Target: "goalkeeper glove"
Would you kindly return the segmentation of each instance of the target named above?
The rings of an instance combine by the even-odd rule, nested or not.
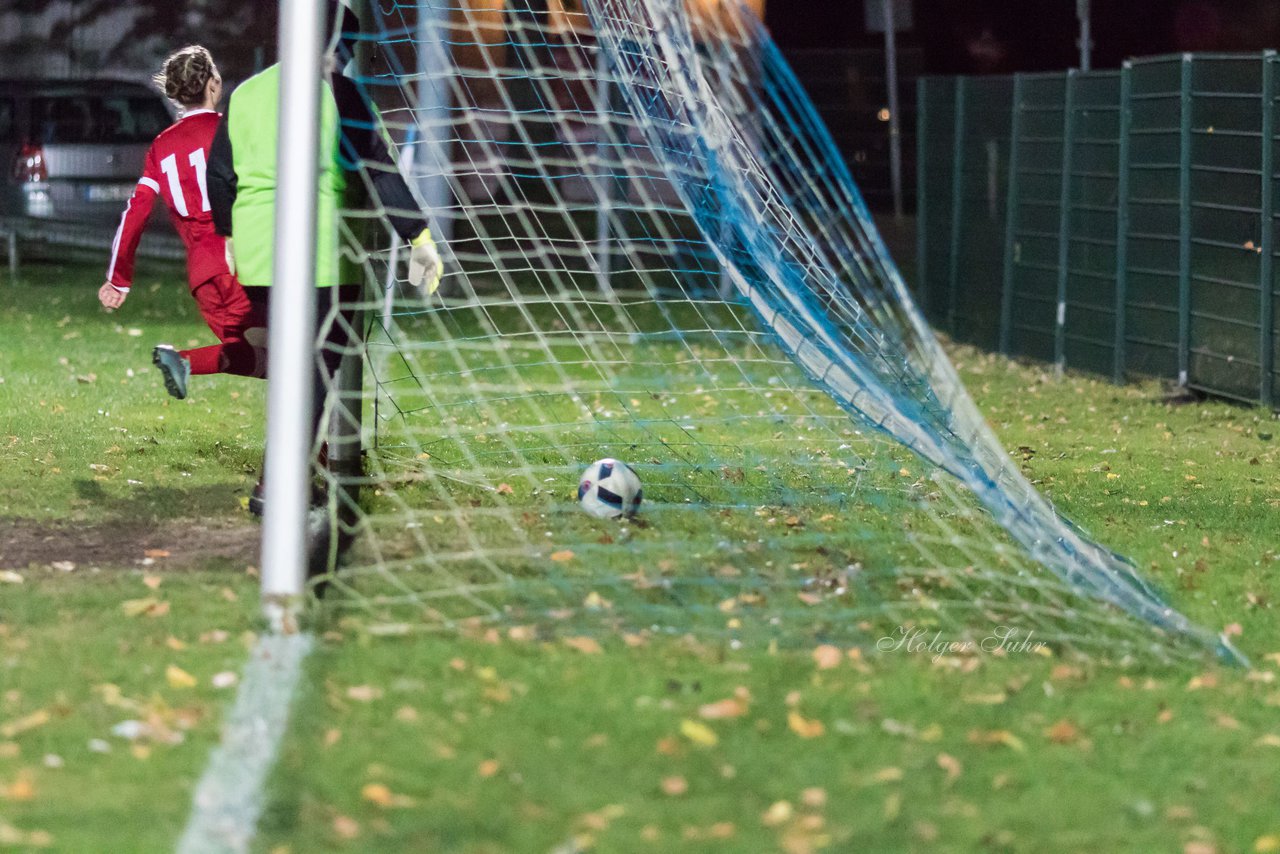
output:
[[[425,228],[421,233],[410,242],[408,281],[416,289],[425,295],[434,294],[438,287],[442,276],[442,262],[431,236],[429,228]]]

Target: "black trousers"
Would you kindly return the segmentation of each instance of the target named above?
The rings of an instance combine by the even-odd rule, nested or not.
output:
[[[316,288],[316,307],[317,329],[326,331],[323,336],[317,335],[312,387],[312,402],[311,425],[313,438],[320,432],[326,392],[335,380],[343,355],[355,342],[358,332],[354,328],[356,305],[362,294],[362,285],[342,285]],[[270,324],[270,287],[245,285],[244,289],[255,309]]]

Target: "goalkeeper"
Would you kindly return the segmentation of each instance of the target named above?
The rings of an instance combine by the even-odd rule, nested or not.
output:
[[[313,382],[313,426],[318,433],[326,390],[337,373],[343,353],[350,347],[355,303],[360,299],[362,272],[355,260],[367,254],[356,242],[368,217],[357,212],[376,208],[410,246],[409,283],[424,294],[435,293],[443,270],[425,218],[395,163],[373,107],[342,70],[354,57],[354,37],[359,31],[359,20],[350,9],[331,1],[325,77],[321,98],[317,209],[316,306],[320,329],[327,329]],[[274,264],[275,209],[280,67],[277,63],[245,81],[234,91],[212,143],[208,168],[208,191],[216,230],[227,237],[228,255],[251,303],[266,317]],[[263,483],[260,479],[250,501],[250,510],[260,516],[263,505]]]

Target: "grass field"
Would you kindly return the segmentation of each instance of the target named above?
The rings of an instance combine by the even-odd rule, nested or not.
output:
[[[340,614],[327,615],[271,792],[257,849],[275,854],[329,851],[1138,851],[1279,851],[1280,629],[1274,606],[1280,561],[1277,421],[1269,413],[1215,402],[1170,404],[1154,382],[1124,388],[954,348],[964,377],[1008,449],[1058,506],[1104,542],[1128,554],[1194,620],[1229,633],[1257,666],[1251,673],[1214,664],[1113,666],[1031,654],[945,656],[874,650],[874,644],[773,648],[763,641],[732,646],[714,636],[536,639],[505,631],[374,639]],[[31,266],[0,311],[0,624],[0,847],[73,851],[165,851],[176,840],[257,619],[252,565],[258,529],[240,507],[257,469],[261,438],[262,386],[240,378],[197,379],[191,401],[170,401],[148,359],[153,343],[208,340],[174,271],[145,276],[122,313],[103,316],[96,306],[97,265]]]

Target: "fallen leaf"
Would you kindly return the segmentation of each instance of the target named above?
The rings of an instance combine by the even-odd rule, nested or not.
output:
[[[1075,742],[1080,736],[1080,730],[1071,722],[1065,719],[1062,719],[1046,729],[1044,733],[1046,737],[1051,741],[1058,744],[1070,744]]]
[[[351,840],[357,838],[360,833],[360,826],[358,822],[351,818],[344,815],[338,815],[333,819],[332,826],[335,834],[339,837],[346,840]]]
[[[477,772],[480,777],[485,779],[490,778],[497,774],[501,767],[500,762],[494,759],[485,759],[477,766]]]
[[[565,562],[571,560],[574,556],[574,551],[565,549],[554,552],[550,555],[550,560],[557,562]]]
[[[1214,719],[1215,723],[1218,727],[1226,729],[1238,729],[1242,726],[1235,718],[1223,713],[1218,713]]]
[[[810,787],[804,789],[801,794],[802,803],[811,808],[818,809],[825,808],[827,801],[827,794],[826,790],[820,787]]]
[[[708,835],[714,839],[728,839],[733,837],[736,833],[736,826],[730,822],[715,822],[708,830]]]
[[[504,495],[510,495],[514,493],[513,487],[509,484],[504,482],[499,484],[496,489],[497,494]]]
[[[18,776],[13,783],[6,787],[0,786],[0,795],[9,800],[16,801],[30,801],[34,799],[36,794],[34,784],[26,773],[20,772]]]
[[[661,791],[668,796],[674,797],[682,795],[686,793],[688,789],[688,784],[684,777],[676,775],[663,778],[660,784]]]
[[[581,637],[572,637],[564,639],[565,645],[584,654],[601,654],[603,651],[601,645],[593,638],[583,636]]]
[[[871,777],[872,781],[878,783],[896,782],[903,779],[903,772],[900,768],[891,766],[880,769]]]
[[[1190,678],[1185,690],[1191,691],[1209,688],[1215,688],[1218,683],[1218,679],[1215,673],[1210,672]]]
[[[842,651],[838,648],[832,645],[824,645],[817,646],[813,651],[812,655],[818,669],[822,670],[835,668],[842,663],[844,656]]]
[[[165,558],[170,556],[170,551],[163,549],[148,549],[144,551],[144,556],[148,558],[158,559],[159,558]]]
[[[761,823],[768,827],[774,827],[782,824],[788,821],[793,815],[793,808],[790,802],[785,800],[780,800],[769,806],[761,816]]]
[[[182,689],[194,687],[198,681],[194,676],[179,667],[175,665],[170,665],[165,669],[166,680],[171,688]]]
[[[948,783],[952,782],[961,775],[963,768],[962,763],[954,757],[946,753],[940,753],[936,758],[937,766],[946,773]]]
[[[44,725],[50,721],[51,716],[47,709],[40,709],[24,716],[13,720],[0,726],[0,737],[11,738],[19,734]]]
[[[706,725],[693,720],[686,719],[681,721],[680,730],[681,734],[695,744],[705,747],[714,747],[718,742],[718,737],[714,731]]]
[[[1004,692],[995,692],[997,693],[977,694],[968,694],[963,696],[963,702],[968,704],[987,705],[998,705],[1003,703],[1008,699],[1008,695]]]
[[[607,805],[596,812],[587,813],[578,818],[578,824],[587,829],[598,832],[603,832],[618,818],[625,814],[625,807],[616,804]]]
[[[1007,730],[984,731],[972,730],[968,734],[968,739],[971,743],[986,744],[1002,744],[1018,752],[1025,752],[1025,745],[1017,736]]]
[[[389,807],[395,804],[396,798],[391,791],[385,784],[379,783],[369,783],[364,786],[361,791],[361,795],[363,799],[381,807]]]
[[[788,713],[788,727],[799,736],[806,739],[819,737],[825,734],[825,726],[821,721],[813,719],[806,719],[797,711],[793,710]]]
[[[169,603],[154,597],[147,597],[139,599],[127,600],[121,604],[121,609],[127,617],[136,617],[144,615],[152,617],[161,616],[169,612]]]
[[[590,591],[582,603],[582,608],[593,611],[608,610],[614,606],[611,601],[604,598],[596,591]]]
[[[747,713],[749,706],[739,698],[727,698],[718,701],[702,705],[699,709],[699,716],[708,720],[728,719],[741,717]]]
[[[346,696],[350,699],[360,702],[369,702],[379,698],[383,695],[383,691],[373,686],[366,685],[350,686],[346,692]]]

